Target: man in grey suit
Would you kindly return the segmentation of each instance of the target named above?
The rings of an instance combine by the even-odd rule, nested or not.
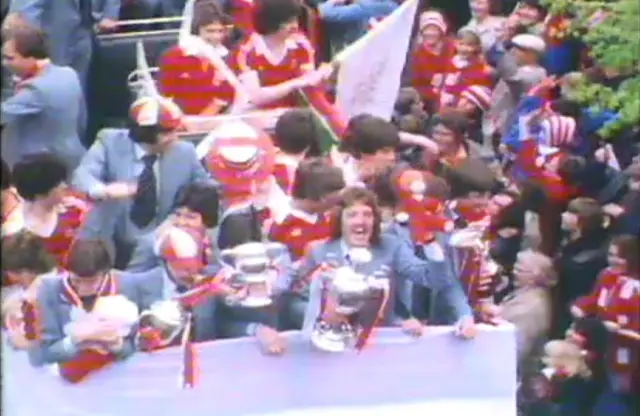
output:
[[[74,187],[98,201],[84,224],[83,235],[98,236],[114,243],[116,250],[116,267],[125,267],[139,237],[155,230],[174,210],[181,192],[190,184],[199,182],[215,184],[198,159],[194,146],[179,139],[177,131],[182,122],[182,114],[175,104],[161,97],[140,98],[132,105],[130,113],[131,120],[129,129],[107,129],[100,132],[96,141],[86,154],[80,165],[74,173],[72,183]]]
[[[185,293],[198,287],[208,279],[216,276],[221,268],[216,264],[206,264],[205,257],[208,249],[203,238],[205,229],[201,227],[197,232],[192,233],[193,229],[171,225],[159,231],[153,243],[153,259],[156,266],[144,273],[149,277],[143,281],[141,287],[146,298],[151,299],[156,302],[178,299]],[[193,314],[192,340],[196,342],[212,341],[217,337],[217,330],[215,321],[217,301],[215,296],[221,293],[216,290],[215,293],[209,293],[202,296],[198,300],[188,306]],[[141,349],[155,349],[161,346],[141,342]],[[148,324],[143,321],[140,328],[149,329]],[[177,338],[172,340],[166,339],[165,342],[176,342]],[[221,290],[232,290],[221,286]]]
[[[100,31],[109,31],[115,29],[119,13],[121,0],[12,0],[10,8],[10,13],[18,13],[30,23],[40,27],[48,36],[52,48],[51,58],[55,64],[70,66],[78,72],[83,85],[85,85],[90,64],[93,46],[93,37],[94,23]]]
[[[19,24],[8,31],[8,36],[3,46],[3,65],[8,68],[19,78],[15,94],[2,102],[2,118],[3,130],[2,149],[3,157],[11,167],[25,155],[46,152],[51,153],[63,160],[71,171],[77,166],[85,151],[80,141],[79,132],[83,131],[86,123],[86,110],[82,89],[77,74],[70,68],[50,63],[45,34],[39,28],[26,24]]]

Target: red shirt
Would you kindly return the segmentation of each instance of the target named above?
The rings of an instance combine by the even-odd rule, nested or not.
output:
[[[66,257],[70,247],[75,239],[79,229],[83,223],[86,215],[91,210],[91,205],[85,199],[69,195],[63,202],[57,213],[57,223],[52,233],[47,237],[42,237],[45,246],[48,252],[55,257],[59,265],[64,267]],[[8,234],[12,234],[20,231],[26,228],[22,209],[15,209],[12,215],[4,225],[6,228],[2,230]]]
[[[295,176],[299,163],[297,159],[283,153],[276,155],[273,174],[278,184],[287,195],[290,195],[294,184]]]
[[[274,220],[269,233],[269,239],[286,245],[290,251],[292,259],[296,260],[303,257],[311,243],[328,239],[332,232],[332,227],[333,223],[329,216],[325,215],[315,215],[306,213],[292,208],[284,218]]]
[[[231,15],[234,26],[239,29],[245,34],[248,35],[254,32],[253,20],[254,10],[254,2],[251,0],[231,0]]]
[[[285,42],[286,50],[284,56],[278,60],[267,47],[262,36],[254,32],[238,49],[234,57],[234,64],[238,73],[243,74],[254,72],[256,73],[261,87],[274,86],[295,78],[315,68],[315,53],[308,39],[301,33],[291,35]],[[297,106],[297,99],[292,93],[291,95],[264,106],[266,108],[274,108],[293,107]]]
[[[606,268],[599,276],[594,288],[590,294],[577,300],[575,306],[588,315],[594,316],[604,321],[616,323],[622,329],[640,333],[640,281]],[[639,388],[640,378],[640,342],[614,332],[611,341],[610,359],[609,363],[614,372],[619,375],[625,375],[629,376],[630,387]]]
[[[412,86],[419,92],[423,100],[427,102],[433,102],[437,100],[443,81],[442,74],[446,73],[451,60],[455,55],[455,45],[453,41],[446,39],[441,51],[435,52],[428,49],[424,46],[420,45],[412,52],[411,65]]]
[[[160,92],[165,97],[172,98],[185,114],[192,115],[198,115],[214,103],[219,104],[220,109],[233,102],[235,90],[209,60],[205,58],[185,53],[177,44],[164,53],[160,59],[158,80]]]
[[[475,59],[467,61],[457,55],[449,60],[441,81],[442,85],[439,98],[441,106],[454,106],[458,103],[460,96],[465,89],[472,86],[476,86],[493,87],[493,78],[490,67],[481,59]],[[440,73],[434,77],[434,80],[439,78]]]
[[[567,184],[560,175],[547,168],[553,162],[560,163],[558,158],[563,158],[565,154],[561,152],[545,156],[541,155],[536,140],[525,140],[522,144],[516,156],[515,164],[525,173],[526,177],[530,178],[541,186],[552,200],[559,203],[566,203],[578,195],[578,190]]]

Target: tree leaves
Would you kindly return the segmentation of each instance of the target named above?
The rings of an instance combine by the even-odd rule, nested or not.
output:
[[[610,137],[622,128],[640,125],[640,35],[640,2],[635,0],[600,1],[591,0],[542,0],[548,6],[551,13],[558,14],[569,13],[575,17],[573,24],[572,31],[588,45],[598,65],[610,73],[631,76],[615,90],[599,84],[583,83],[576,88],[576,97],[580,102],[594,107],[614,110],[619,113],[621,119],[603,128],[599,133],[604,137]]]

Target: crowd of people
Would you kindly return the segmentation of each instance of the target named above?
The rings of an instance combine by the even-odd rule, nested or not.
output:
[[[360,37],[399,6],[392,0],[330,0],[317,4],[317,16],[327,22],[328,50],[300,28],[302,6],[298,0],[258,0],[229,7],[213,0],[195,1],[189,43],[170,48],[160,58],[154,80],[143,68],[126,129],[103,129],[89,149],[84,149],[86,70],[94,31],[116,30],[120,10],[132,2],[77,0],[72,7],[59,0],[48,2],[13,1],[3,27],[3,64],[17,79],[13,93],[2,100],[2,253],[4,329],[13,348],[26,350],[33,365],[58,364],[61,377],[76,383],[105,366],[133,354],[181,344],[181,330],[191,342],[254,336],[266,354],[287,354],[282,331],[296,329],[315,334],[354,328],[357,349],[366,344],[373,325],[398,326],[414,337],[436,324],[455,325],[457,335],[472,342],[479,324],[512,323],[516,327],[519,410],[525,415],[628,416],[640,412],[640,129],[622,128],[611,138],[600,137],[601,129],[619,118],[614,109],[594,109],[576,102],[575,87],[585,79],[615,88],[634,74],[608,69],[590,55],[587,46],[565,32],[574,15],[554,16],[538,0],[523,0],[503,17],[492,0],[470,0],[471,21],[456,31],[442,10],[420,10],[394,112],[388,120],[365,113],[346,120],[333,102],[335,65],[318,63],[315,55],[331,56]],[[176,298],[190,315],[189,325],[172,332],[144,320],[125,332],[111,321],[91,318],[114,295],[121,295],[143,312]],[[345,318],[325,283],[346,266],[385,283],[376,285],[374,320],[364,310]],[[180,135],[195,128],[188,116],[206,116],[211,139],[202,153]],[[273,128],[238,117],[215,119],[221,113],[243,114],[248,108],[278,114]],[[239,260],[265,259],[265,281],[244,281],[236,275],[256,273],[256,266]],[[169,15],[181,15],[185,1],[144,1],[148,7],[166,7]],[[329,143],[319,126],[324,119],[338,141]],[[301,90],[314,110],[299,105]],[[241,31],[230,41],[230,28]]]

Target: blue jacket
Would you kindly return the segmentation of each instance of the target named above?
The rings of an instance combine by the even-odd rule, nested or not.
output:
[[[426,261],[418,258],[404,241],[386,233],[382,233],[379,244],[371,247],[373,257],[372,261],[362,266],[364,274],[373,275],[380,271],[389,273],[392,293],[390,297],[391,302],[396,299],[395,293],[398,289],[398,282],[407,281],[428,287],[433,290],[441,292],[448,306],[454,310],[457,318],[470,316],[472,312],[465,294],[460,284],[446,273],[442,272],[441,265],[430,261]],[[342,240],[332,240],[313,249],[303,264],[292,276],[291,284],[300,279],[305,279],[323,264],[328,264],[337,267],[345,265],[347,260]],[[320,311],[321,279],[313,279],[309,291],[309,302],[303,329],[309,329]],[[387,311],[385,325],[391,325],[395,306],[391,304]]]
[[[573,39],[569,39],[559,44],[552,44],[547,46],[545,53],[542,59],[542,64],[549,74],[550,75],[554,75],[561,76],[570,72],[577,70],[583,45],[579,40]]]
[[[370,18],[377,19],[385,17],[393,12],[399,6],[394,0],[359,0],[348,3],[336,3],[335,0],[329,0],[322,3],[318,6],[318,10],[320,17],[326,24],[333,48],[336,52],[355,41],[367,32]]]

